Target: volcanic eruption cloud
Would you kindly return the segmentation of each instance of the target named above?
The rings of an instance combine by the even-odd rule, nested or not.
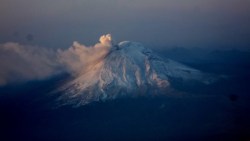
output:
[[[4,85],[9,83],[13,83],[23,81],[39,79],[43,79],[52,75],[59,71],[60,65],[55,55],[55,51],[45,48],[35,46],[21,45],[17,43],[9,42],[10,43],[1,44],[0,47],[0,85]]]
[[[15,82],[19,82],[33,80],[45,79],[55,74],[65,71],[75,76],[82,73],[87,69],[102,60],[109,52],[112,46],[112,39],[110,34],[100,36],[99,42],[93,46],[88,47],[79,43],[75,41],[71,47],[65,50],[59,49],[56,51],[51,49],[35,46],[25,45],[21,45],[17,43],[11,42],[0,44],[0,86]]]
[[[109,52],[112,46],[112,39],[110,34],[108,34],[100,37],[99,41],[101,42],[94,45],[95,46],[88,47],[79,43],[75,41],[72,46],[68,49],[63,51],[59,49],[58,52],[60,62],[66,66],[68,71],[70,71],[72,74],[77,75],[82,73],[95,64],[101,61]]]

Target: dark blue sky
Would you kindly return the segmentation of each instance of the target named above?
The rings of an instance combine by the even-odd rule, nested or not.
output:
[[[246,49],[250,48],[250,0],[104,0],[41,0],[0,0],[0,16],[1,20],[0,29],[0,42],[15,41],[17,42],[28,43],[57,48],[65,48],[69,46],[76,40],[82,43],[89,45],[96,43],[101,34],[111,33],[117,41],[129,40],[141,42],[146,45],[162,46],[175,47],[173,46],[188,47],[230,48]]]

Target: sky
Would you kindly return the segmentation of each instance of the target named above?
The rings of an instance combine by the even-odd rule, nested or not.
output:
[[[155,48],[176,47],[194,47],[215,48],[228,49],[233,48],[250,50],[250,0],[104,0],[41,0],[0,0],[0,17],[1,21],[0,28],[0,43],[13,42],[43,46],[53,48],[68,48],[74,41],[78,41],[87,45],[91,45],[95,43],[101,35],[110,33],[115,41],[119,42],[126,40],[141,42],[145,45],[154,46]]]

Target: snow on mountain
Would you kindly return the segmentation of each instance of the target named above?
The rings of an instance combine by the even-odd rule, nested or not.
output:
[[[169,59],[162,58],[149,49],[144,47],[142,44],[134,42],[125,41],[116,45],[112,45],[108,53],[103,58],[93,62],[78,75],[71,79],[57,90],[62,93],[59,99],[67,102],[64,104],[74,104],[83,105],[94,101],[112,99],[127,95],[133,96],[153,94],[168,94],[168,92],[171,88],[171,83],[170,79],[180,79],[188,82],[189,80],[196,81],[207,84],[213,80],[208,75],[203,73],[200,71],[189,67]],[[111,36],[107,37],[111,40]]]

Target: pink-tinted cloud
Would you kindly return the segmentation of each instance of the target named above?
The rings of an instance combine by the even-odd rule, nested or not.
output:
[[[54,51],[45,48],[33,46],[21,45],[17,43],[9,42],[10,43],[1,44],[0,47],[0,85],[2,85],[13,82],[23,81],[35,79],[43,79],[49,76],[58,72],[60,71],[58,69],[60,65],[57,61]]]
[[[93,46],[88,47],[79,43],[75,41],[71,47],[65,50],[59,49],[56,51],[46,48],[36,46],[22,45],[17,43],[11,42],[0,44],[0,85],[2,85],[24,81],[44,79],[61,72],[66,71],[74,76],[85,72],[91,67],[104,59],[109,52],[112,46],[112,42],[111,35],[107,34],[100,37],[99,42]]]
[[[79,43],[75,41],[72,46],[68,49],[67,50],[63,50],[59,49],[58,52],[58,57],[61,63],[65,65],[70,72],[75,75],[80,74],[78,73],[83,73],[87,70],[92,66],[101,61],[109,52],[112,46],[112,41],[111,36],[112,35],[108,34],[100,37],[99,41],[101,42],[99,43],[98,43],[93,46],[88,47]]]

